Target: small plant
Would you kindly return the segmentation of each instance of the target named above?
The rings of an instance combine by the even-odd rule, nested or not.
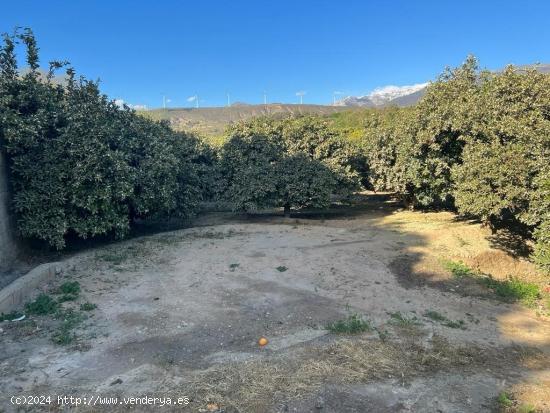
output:
[[[57,318],[62,320],[61,324],[56,332],[52,336],[52,341],[57,344],[63,345],[67,345],[73,343],[77,338],[76,334],[72,330],[79,325],[86,317],[82,313],[71,310],[61,310],[57,312],[56,317]]]
[[[390,314],[390,323],[401,327],[410,327],[423,324],[417,318],[416,316],[409,317],[399,312],[395,312]]]
[[[349,315],[346,319],[337,321],[332,323],[328,324],[326,328],[331,332],[337,334],[355,334],[372,330],[370,323],[359,315],[355,313]]]
[[[83,311],[92,311],[97,308],[97,305],[93,303],[87,302],[80,305],[80,310]]]
[[[462,262],[444,261],[445,268],[449,270],[455,278],[471,278],[483,285],[492,290],[497,297],[508,302],[520,302],[529,307],[533,307],[541,296],[540,288],[535,284],[523,281],[516,277],[510,277],[506,280],[502,281],[493,279],[491,276],[480,273],[470,268]]]
[[[454,278],[476,277],[479,274],[462,262],[446,261],[444,263],[445,268],[451,272]]]
[[[47,294],[42,293],[32,302],[26,304],[25,309],[28,314],[41,315],[53,314],[57,311],[59,304]]]
[[[456,320],[456,321],[448,319],[448,318],[436,311],[429,310],[424,313],[424,317],[431,319],[438,322],[442,325],[451,328],[457,329],[461,329],[465,330],[466,328],[464,320]]]
[[[69,301],[75,301],[78,297],[78,295],[70,294],[64,294],[57,299],[58,303],[61,303]]]
[[[58,294],[68,294],[78,296],[81,290],[80,285],[78,281],[69,281],[64,283],[59,286],[56,292]]]
[[[230,271],[233,271],[231,272],[235,271],[235,269],[239,267],[239,264],[237,263],[233,263],[229,265]]]
[[[447,320],[442,323],[442,325],[443,325],[450,328],[459,329],[466,329],[465,324],[466,323],[462,320],[452,321],[454,320]]]
[[[535,284],[522,281],[515,277],[511,277],[507,280],[503,281],[496,280],[489,278],[484,279],[484,283],[488,288],[492,289],[497,296],[506,301],[511,302],[518,301],[528,306],[533,306],[540,297],[540,288]]]
[[[60,328],[57,332],[52,335],[52,340],[55,344],[64,345],[68,345],[73,343],[77,338],[76,334],[66,329]]]
[[[447,318],[438,312],[433,310],[429,310],[424,313],[424,317],[426,317],[438,322],[445,321]]]
[[[499,394],[499,395],[497,399],[498,404],[502,407],[509,407],[513,406],[514,402],[510,395],[506,392],[504,391]]]
[[[0,316],[0,322],[7,321],[11,321],[15,319],[20,318],[23,314],[20,313],[15,311],[13,311],[7,314],[1,313]]]
[[[285,266],[278,266],[276,269],[280,272],[284,272],[288,270],[289,269]]]

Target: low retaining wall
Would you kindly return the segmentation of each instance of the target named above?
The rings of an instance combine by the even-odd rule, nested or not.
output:
[[[7,313],[21,308],[23,304],[31,300],[37,288],[46,282],[62,274],[63,270],[62,264],[58,262],[53,262],[40,265],[35,268],[25,275],[19,278],[0,291],[0,313]]]

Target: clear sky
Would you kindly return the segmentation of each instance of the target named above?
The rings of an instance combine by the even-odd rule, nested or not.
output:
[[[307,91],[303,103],[329,103],[335,90],[351,95],[362,95],[379,86],[422,83],[437,76],[446,65],[457,66],[471,52],[478,57],[483,68],[496,69],[508,64],[550,63],[550,0],[437,1],[387,0],[370,1],[322,0],[221,1],[59,0],[38,1],[4,0],[0,6],[0,32],[11,31],[14,26],[31,27],[37,36],[44,65],[51,59],[68,59],[79,72],[92,79],[101,78],[103,91],[111,97],[150,107],[161,107],[163,94],[171,99],[170,106],[190,106],[187,97],[198,94],[204,106],[225,105],[228,91],[233,102],[261,103],[265,89],[269,102],[297,102],[296,91]]]

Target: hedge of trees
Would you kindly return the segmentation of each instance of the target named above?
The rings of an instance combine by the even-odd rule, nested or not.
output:
[[[237,123],[227,128],[228,140],[222,147],[220,153],[220,170],[225,180],[225,189],[221,197],[233,205],[234,210],[248,211],[277,206],[285,208],[285,215],[289,214],[292,207],[312,207],[321,208],[329,206],[332,195],[346,196],[361,187],[361,175],[355,167],[361,154],[332,129],[327,120],[312,116],[276,120],[269,118],[259,118]]]
[[[447,70],[429,86],[426,94],[415,107],[367,111],[364,128],[352,127],[352,139],[345,139],[340,123],[313,116],[283,119],[259,118],[229,126],[225,145],[215,151],[192,135],[174,132],[168,124],[145,119],[127,107],[120,107],[101,93],[97,83],[75,75],[75,71],[64,62],[52,62],[45,76],[38,66],[38,48],[31,30],[5,35],[0,52],[0,142],[9,159],[14,205],[21,235],[41,239],[61,249],[69,233],[83,238],[103,234],[125,235],[136,219],[157,216],[188,216],[195,213],[204,199],[228,201],[235,210],[250,211],[268,207],[283,207],[287,215],[292,208],[329,206],[332,195],[346,196],[362,186],[395,192],[409,207],[448,208],[485,222],[492,228],[507,227],[536,238],[534,260],[550,272],[550,75],[533,70],[508,67],[500,73],[481,71],[472,56],[459,68]],[[26,71],[23,75],[17,64],[15,52],[17,42],[26,46]],[[67,74],[64,82],[54,82],[54,73],[63,68]],[[353,112],[354,122],[365,115]]]
[[[521,69],[510,66],[501,72],[480,71],[475,58],[469,57],[463,65],[453,70],[448,69],[437,81],[431,84],[422,100],[413,108],[372,112],[367,122],[365,136],[362,143],[369,167],[369,183],[374,189],[394,191],[411,207],[456,209],[458,213],[480,219],[492,228],[506,227],[522,233],[533,233],[537,242],[533,258],[544,268],[550,271],[550,74],[539,73],[535,68]]]
[[[23,236],[41,239],[58,248],[63,248],[67,235],[72,233],[84,238],[101,234],[126,235],[134,219],[160,215],[188,216],[196,211],[199,203],[208,193],[213,177],[211,171],[215,158],[212,152],[193,136],[173,132],[167,124],[145,120],[126,107],[121,108],[100,93],[97,83],[83,78],[76,79],[74,70],[64,63],[51,62],[49,74],[45,75],[39,70],[38,49],[34,36],[29,29],[12,35],[5,34],[0,52],[0,141],[8,155],[13,193],[13,204],[18,220],[18,229]],[[26,46],[26,73],[21,75],[14,50],[18,41]],[[66,67],[66,80],[61,83],[53,83],[54,71]]]

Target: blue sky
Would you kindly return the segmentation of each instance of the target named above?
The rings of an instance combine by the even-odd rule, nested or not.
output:
[[[392,1],[388,0],[370,1],[297,1],[139,1],[113,0],[109,1],[57,0],[41,1],[11,0],[3,2],[0,11],[0,32],[11,31],[14,26],[30,26],[37,36],[43,64],[53,59],[68,59],[79,72],[90,78],[101,78],[103,91],[113,98],[120,98],[130,103],[159,107],[164,93],[171,101],[170,106],[190,106],[187,97],[198,94],[204,106],[225,105],[228,91],[232,101],[262,103],[264,89],[270,102],[297,102],[296,91],[305,90],[304,103],[330,103],[334,90],[361,96],[380,86],[422,83],[436,77],[446,65],[458,66],[470,52],[479,58],[482,67],[494,69],[510,64],[550,63],[550,1],[464,1]]]

